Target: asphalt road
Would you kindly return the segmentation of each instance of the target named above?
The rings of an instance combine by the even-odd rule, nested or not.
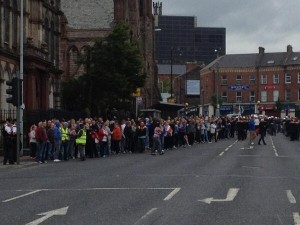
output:
[[[267,145],[254,145],[250,147],[247,141],[237,141],[233,139],[228,139],[210,144],[196,144],[191,147],[169,151],[164,155],[153,156],[147,153],[143,154],[127,154],[98,159],[89,159],[84,162],[75,160],[59,163],[38,164],[24,167],[9,166],[0,168],[0,224],[11,225],[34,225],[38,224],[49,225],[57,224],[88,225],[100,224],[107,225],[282,225],[300,225],[300,145],[299,141],[291,142],[283,134],[266,138]]]

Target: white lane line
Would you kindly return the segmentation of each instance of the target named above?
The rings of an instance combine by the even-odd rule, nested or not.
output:
[[[21,195],[13,198],[2,201],[4,203],[12,201],[20,198],[25,197],[29,195],[31,195],[41,191],[42,190],[37,190],[30,192],[26,194]]]
[[[167,201],[173,198],[181,189],[182,188],[176,188],[163,200],[166,201]]]
[[[278,157],[278,155],[279,157],[278,152],[274,144],[272,137],[270,135],[270,138],[273,149],[274,152],[276,157]]]
[[[300,225],[300,217],[299,213],[295,213],[294,211],[293,216],[295,224],[296,225]]]
[[[149,211],[136,222],[135,221],[134,225],[137,225],[148,217],[155,212],[158,208],[153,208]]]
[[[177,188],[172,187],[174,188],[85,188],[79,189],[81,188],[75,189],[77,188],[71,189],[73,188],[67,189],[41,189],[38,191],[91,191],[96,190],[94,191],[101,190],[173,190]],[[33,191],[32,189],[28,189],[26,190],[15,190],[19,192],[29,191]]]
[[[248,166],[242,166],[242,168],[255,169],[260,169],[260,167]]]
[[[230,151],[228,150],[234,146],[232,145],[235,145],[238,141],[237,139],[234,143],[229,146],[223,151],[219,154],[219,156],[223,156],[225,153],[225,152]]]
[[[291,190],[286,190],[287,195],[288,199],[291,204],[296,204],[296,200],[294,196],[295,195],[293,195]]]

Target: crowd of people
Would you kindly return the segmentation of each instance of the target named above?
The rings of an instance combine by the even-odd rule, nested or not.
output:
[[[197,143],[197,144],[217,142],[223,139],[236,138],[240,141],[248,139],[251,146],[257,138],[257,144],[266,144],[265,137],[267,133],[274,136],[278,132],[282,132],[292,140],[299,140],[300,122],[295,118],[287,118],[283,119],[272,117],[252,115],[244,117],[201,117],[195,116],[188,118],[181,117],[162,119],[144,118],[120,120],[115,119],[109,120],[105,120],[101,117],[80,119],[76,121],[72,119],[68,121],[55,119],[44,121],[40,121],[37,125],[33,124],[30,128],[28,135],[28,139],[30,152],[30,156],[39,163],[47,163],[47,160],[53,160],[54,162],[67,161],[71,159],[79,159],[83,161],[87,158],[105,158],[113,154],[140,153],[148,152],[154,155],[162,155],[168,150],[188,147]],[[16,161],[16,127],[15,122],[8,119],[3,129],[2,134],[4,141],[4,159],[3,164],[9,163],[12,164]]]

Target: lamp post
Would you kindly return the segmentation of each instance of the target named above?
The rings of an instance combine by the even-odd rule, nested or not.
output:
[[[219,117],[220,116],[220,112],[219,110],[220,106],[219,101],[219,62],[217,61],[216,64],[216,83],[215,81],[216,85],[216,107],[217,105],[216,112],[216,117]],[[217,60],[218,60],[219,56],[219,50],[217,49],[215,49],[215,51],[217,54]]]
[[[170,63],[171,68],[170,75],[170,98],[172,102],[173,96],[173,47],[171,47],[170,58],[171,62]]]

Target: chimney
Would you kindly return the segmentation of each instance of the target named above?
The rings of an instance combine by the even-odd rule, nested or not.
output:
[[[264,54],[265,52],[265,48],[261,47],[259,47],[259,54]]]
[[[293,51],[293,47],[290,45],[288,45],[287,48],[287,53],[292,53]]]

